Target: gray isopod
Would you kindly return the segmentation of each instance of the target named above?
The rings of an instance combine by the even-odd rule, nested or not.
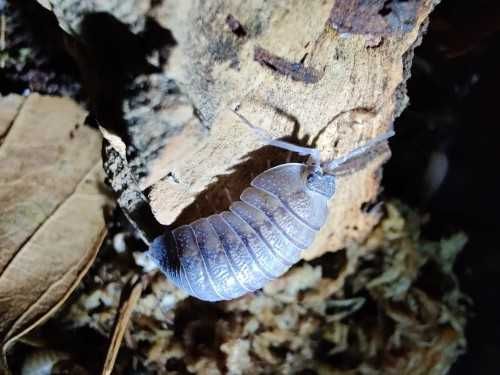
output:
[[[309,156],[307,163],[286,163],[269,169],[256,176],[242,193],[239,200],[231,203],[229,210],[199,219],[188,225],[183,225],[156,238],[150,246],[149,255],[171,282],[196,298],[208,301],[230,300],[261,288],[270,281],[281,276],[301,258],[301,252],[311,245],[317,233],[325,222],[328,214],[328,202],[335,192],[335,170],[344,163],[361,155],[374,146],[382,142],[394,134],[392,130],[375,138],[344,156],[322,165],[318,149],[305,148],[278,140],[267,140],[271,145]],[[269,138],[264,132],[251,124],[240,113],[235,112],[240,119],[264,137]]]

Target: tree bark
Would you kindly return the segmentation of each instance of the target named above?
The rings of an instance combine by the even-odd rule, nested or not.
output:
[[[68,47],[79,63],[109,145],[104,149],[105,164],[112,186],[119,194],[119,203],[149,239],[159,228],[150,229],[149,210],[159,223],[173,227],[228,208],[229,199],[236,200],[254,176],[271,166],[287,162],[288,153],[264,145],[257,134],[241,122],[229,109],[234,106],[255,125],[277,138],[319,149],[323,161],[332,160],[391,128],[394,120],[407,104],[405,83],[410,73],[413,50],[419,43],[436,0],[383,1],[349,0],[323,1],[164,0],[153,4],[139,0],[91,2],[39,0],[56,14],[62,27],[77,38]],[[329,218],[312,247],[303,254],[306,260],[364,239],[381,217],[376,205],[380,191],[381,166],[390,154],[386,152],[376,156],[356,172],[339,178],[335,195],[331,201]],[[128,31],[123,33],[110,23],[124,26]],[[109,37],[108,50],[100,47]],[[112,16],[108,21],[102,12]]]

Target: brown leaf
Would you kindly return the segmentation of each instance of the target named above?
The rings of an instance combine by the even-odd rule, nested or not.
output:
[[[12,124],[25,98],[21,96],[15,94],[11,94],[7,96],[0,99],[0,139],[3,138]]]
[[[4,361],[6,352],[13,342],[43,321],[62,304],[92,264],[106,230],[102,209],[107,198],[100,192],[99,183],[102,179],[102,168],[100,164],[100,138],[98,132],[82,125],[86,113],[70,99],[32,95],[26,99],[0,149],[0,252],[0,343]]]

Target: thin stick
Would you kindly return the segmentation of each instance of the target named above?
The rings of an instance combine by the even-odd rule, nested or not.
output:
[[[132,289],[123,291],[121,292],[127,296],[122,296],[122,303],[119,309],[115,322],[115,326],[101,374],[104,375],[111,375],[118,353],[122,341],[130,320],[131,315],[141,295],[145,282],[142,278],[137,280],[131,280],[128,285]]]
[[[4,14],[0,14],[0,52],[4,51],[6,47],[6,19]],[[0,60],[0,68],[5,68],[5,62],[2,58],[2,60]]]

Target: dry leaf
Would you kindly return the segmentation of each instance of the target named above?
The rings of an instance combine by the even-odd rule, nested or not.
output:
[[[24,97],[15,94],[11,94],[7,96],[0,98],[0,139],[5,135],[12,124],[21,106],[25,99]]]
[[[82,125],[86,113],[70,99],[32,95],[26,99],[0,148],[0,249],[0,341],[4,361],[7,350],[15,340],[46,319],[69,295],[91,265],[106,231],[102,208],[106,202],[106,198],[99,189],[99,183],[102,179],[102,169],[100,165],[100,138],[98,132]]]

